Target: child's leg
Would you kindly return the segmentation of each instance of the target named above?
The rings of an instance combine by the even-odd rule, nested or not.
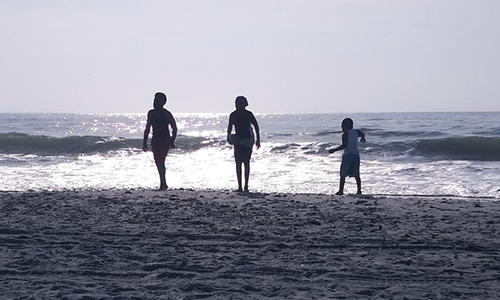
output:
[[[344,193],[345,177],[341,176],[340,179],[339,187],[339,191],[335,194],[338,195],[343,195]]]
[[[166,182],[166,176],[165,178],[166,171],[165,162],[169,149],[169,147],[161,144],[159,146],[155,141],[154,148],[153,145],[153,141],[152,144],[152,148],[155,162],[159,175],[160,180],[160,184],[159,191],[168,189],[168,186]]]
[[[249,182],[250,170],[250,161],[252,152],[252,148],[245,147],[244,152],[243,158],[243,162],[245,169],[245,174],[244,172],[245,180],[244,191],[247,192],[249,191],[248,186]]]
[[[235,144],[234,149],[234,155],[236,167],[236,173],[238,185],[238,192],[242,192],[243,191],[242,184],[242,169],[243,159],[241,154],[241,150],[239,146]]]
[[[166,169],[164,161],[162,162],[156,162],[156,164],[160,179],[160,185],[159,190],[166,190],[168,187],[166,180],[165,173],[166,175]]]
[[[238,186],[238,190],[239,192],[243,191],[242,186],[242,161],[236,161],[236,171]]]
[[[355,178],[357,186],[357,194],[362,194],[361,189],[361,181],[360,176],[355,176]]]
[[[249,191],[248,187],[250,171],[250,161],[248,160],[249,161],[244,161],[245,173],[245,180],[244,191],[247,192]]]

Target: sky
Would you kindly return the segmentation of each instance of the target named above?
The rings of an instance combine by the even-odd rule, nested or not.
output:
[[[154,92],[164,91],[168,98],[167,108],[173,112],[186,113],[214,113],[233,111],[235,97],[242,94],[248,98],[250,111],[262,113],[481,111],[500,111],[500,0],[180,0],[176,1],[166,0],[0,0],[0,112],[145,112],[151,108]]]

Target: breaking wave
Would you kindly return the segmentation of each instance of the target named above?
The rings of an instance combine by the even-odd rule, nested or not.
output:
[[[500,138],[478,137],[456,137],[458,138],[426,139],[405,142],[401,141],[383,143],[371,142],[359,145],[362,155],[369,155],[393,157],[404,156],[416,156],[425,157],[433,159],[454,160],[500,161]],[[309,143],[305,144],[291,143],[278,145],[271,148],[271,152],[278,153],[288,153],[293,155],[297,153],[306,154],[318,154],[327,155],[327,149],[333,146],[337,146],[340,144],[328,143]]]
[[[130,151],[134,153],[142,151],[142,139],[131,139],[111,137],[93,136],[79,136],[57,137],[42,135],[31,135],[23,133],[12,132],[8,133],[0,134],[0,153],[9,154],[24,154],[47,155],[69,155],[92,154],[98,153],[103,154],[123,150]],[[211,146],[217,144],[225,144],[224,140],[213,138],[178,136],[176,142],[176,146],[181,150],[190,151],[194,151],[206,146]]]
[[[500,138],[471,136],[469,137],[459,137],[435,139],[423,139],[410,141],[376,142],[369,141],[365,144],[360,144],[360,151],[363,155],[390,156],[394,157],[403,155],[418,156],[435,159],[454,160],[500,161]],[[0,134],[0,153],[7,154],[31,154],[40,156],[102,154],[108,154],[117,151],[125,151],[133,154],[142,152],[142,139],[132,139],[112,137],[92,136],[78,136],[56,137],[41,135],[32,135],[13,132]],[[277,143],[270,146],[270,153],[288,155],[304,154],[309,155],[328,155],[327,148],[339,145],[335,143],[316,142],[308,143],[293,143]],[[228,147],[225,139],[214,137],[197,137],[179,135],[176,141],[176,145],[179,151],[195,151],[207,147]]]
[[[415,146],[416,150],[424,155],[435,155],[440,156],[446,159],[472,160],[493,161],[500,161],[500,138],[471,136],[469,137],[462,137],[422,140],[418,141]]]

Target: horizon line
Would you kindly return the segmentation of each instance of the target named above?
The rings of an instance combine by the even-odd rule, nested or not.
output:
[[[359,111],[357,112],[353,111],[331,112],[258,112],[252,111],[256,114],[273,114],[288,115],[299,114],[303,115],[312,114],[319,114],[317,115],[326,114],[380,114],[423,113],[496,113],[500,112],[500,110],[493,110],[489,111],[483,110],[457,110],[455,111],[452,110],[448,111]],[[0,114],[90,114],[147,114],[147,112],[0,112]],[[208,115],[212,114],[215,115],[228,114],[232,112],[233,110],[226,112],[171,112],[174,114],[191,114]]]

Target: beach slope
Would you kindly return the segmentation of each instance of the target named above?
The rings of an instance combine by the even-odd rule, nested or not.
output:
[[[397,197],[389,196],[365,197],[304,194],[256,194],[241,195],[227,191],[172,190],[165,192],[138,190],[110,190],[102,191],[0,192],[0,299],[46,299],[57,298],[80,299],[120,298],[129,299],[262,299],[266,298],[283,299],[494,299],[500,294],[500,203],[494,199],[470,199],[446,197]]]

